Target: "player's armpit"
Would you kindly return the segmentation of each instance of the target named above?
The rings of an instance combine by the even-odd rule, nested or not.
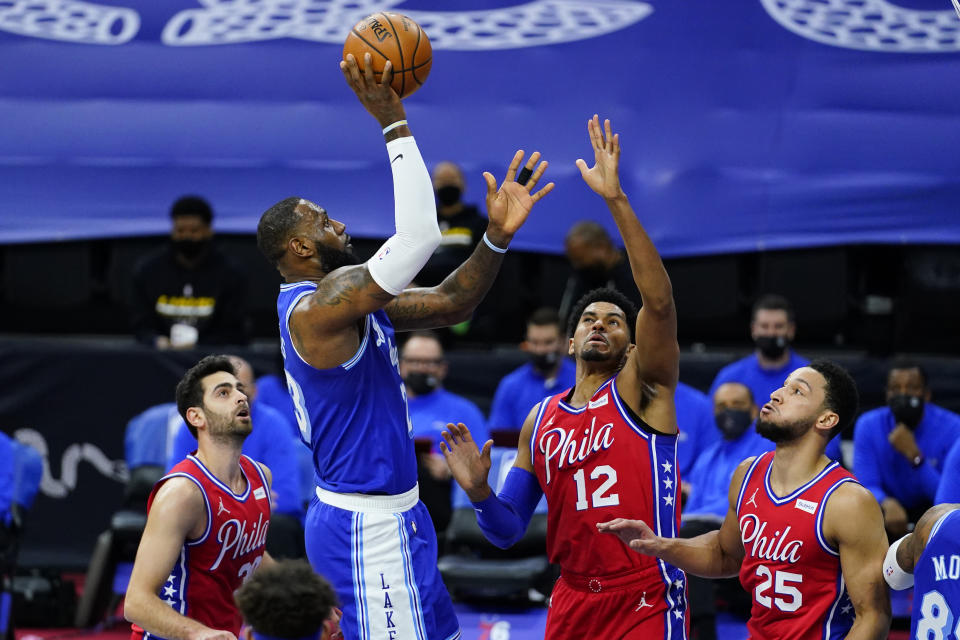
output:
[[[846,482],[834,491],[824,508],[823,532],[828,542],[838,549],[844,581],[856,615],[853,626],[846,637],[850,639],[886,638],[889,630],[891,615],[889,596],[882,573],[883,562],[888,548],[882,513],[873,495],[856,482]]]

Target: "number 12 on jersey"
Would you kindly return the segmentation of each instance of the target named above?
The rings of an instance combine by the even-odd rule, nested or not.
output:
[[[576,510],[581,511],[591,506],[595,508],[619,505],[619,493],[606,494],[617,482],[617,471],[608,465],[599,465],[590,472],[590,480],[597,480],[603,475],[606,479],[593,492],[591,496],[591,503],[588,503],[584,468],[579,469],[573,476],[576,485],[577,495]]]

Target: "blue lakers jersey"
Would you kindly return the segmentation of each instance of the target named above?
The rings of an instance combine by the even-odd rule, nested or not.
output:
[[[917,563],[914,572],[914,593],[911,638],[947,640],[960,640],[960,511],[954,510],[942,516],[931,529],[926,546]]]
[[[278,300],[281,343],[288,388],[293,399],[301,437],[311,447],[317,484],[327,490],[340,493],[399,494],[411,490],[416,483],[416,461],[404,387],[399,374],[399,357],[392,326],[386,313],[381,309],[363,318],[359,349],[349,360],[334,368],[318,369],[306,363],[294,348],[289,331],[289,318],[297,303],[305,296],[313,294],[317,286],[314,282],[299,282],[282,285]]]

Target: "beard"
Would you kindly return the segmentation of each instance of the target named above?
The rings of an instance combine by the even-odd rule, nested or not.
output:
[[[803,436],[809,429],[812,425],[807,421],[796,421],[779,425],[762,418],[758,418],[755,427],[756,433],[776,444],[791,442]]]
[[[248,419],[247,421],[243,421],[238,417],[233,414],[219,414],[211,412],[207,410],[208,419],[209,423],[208,432],[212,439],[220,441],[242,443],[252,431],[252,422]]]
[[[359,264],[360,261],[354,253],[352,249],[338,249],[319,244],[316,246],[321,265],[325,273],[329,273],[341,267]]]

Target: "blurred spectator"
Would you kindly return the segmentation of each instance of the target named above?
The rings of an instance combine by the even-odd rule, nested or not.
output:
[[[407,394],[409,414],[415,439],[424,443],[423,449],[418,448],[418,477],[421,498],[428,510],[438,533],[445,529],[451,516],[451,476],[444,457],[439,452],[442,431],[449,422],[467,424],[480,446],[489,438],[484,417],[476,405],[464,398],[443,389],[442,384],[448,371],[441,342],[435,333],[428,331],[412,332],[402,347],[400,359],[400,372]]]
[[[302,522],[305,513],[300,484],[300,470],[296,448],[304,446],[294,438],[292,427],[281,413],[259,401],[256,384],[251,366],[243,359],[231,356],[237,378],[243,385],[250,404],[252,431],[243,444],[242,453],[265,464],[273,473],[272,490],[274,494],[274,502],[266,549],[275,557],[304,557]],[[197,449],[197,440],[190,432],[183,420],[174,435],[166,466],[168,470]]]
[[[235,602],[247,625],[238,640],[259,640],[283,638],[289,640],[338,640],[344,637],[338,626],[341,613],[337,607],[336,594],[328,581],[314,572],[308,563],[301,560],[283,560],[259,568],[252,575],[234,594]]]
[[[571,227],[565,238],[565,252],[573,271],[566,284],[559,307],[560,318],[567,319],[577,301],[586,293],[594,289],[606,287],[616,289],[628,297],[638,309],[643,305],[629,265],[625,255],[615,247],[606,229],[597,222],[587,220],[578,222]]]
[[[171,242],[143,258],[134,268],[130,297],[132,326],[138,341],[161,348],[191,348],[197,344],[243,344],[247,342],[245,308],[246,276],[212,245],[212,209],[206,201],[196,196],[185,196],[175,202],[170,213],[172,219]]]
[[[708,394],[712,397],[720,385],[726,382],[740,382],[749,387],[757,406],[761,407],[769,401],[772,393],[782,387],[788,375],[794,370],[809,365],[809,360],[795,353],[791,348],[796,332],[794,311],[790,302],[780,295],[768,294],[759,298],[753,305],[750,328],[751,338],[755,346],[753,353],[722,368],[715,377]],[[842,461],[842,456],[839,437],[834,437],[827,446],[826,455],[832,459]]]
[[[892,364],[888,374],[886,392],[887,406],[865,412],[856,422],[854,440],[854,471],[859,481],[872,492],[882,507],[888,534],[893,540],[906,534],[910,523],[914,523],[934,503],[940,483],[943,466],[952,445],[960,439],[960,416],[931,403],[931,396],[926,373],[919,364],[906,360],[898,360]]]
[[[677,464],[682,478],[686,477],[695,462],[705,450],[720,439],[720,434],[716,428],[713,413],[713,406],[710,400],[704,393],[679,381],[675,393],[676,418],[679,430],[677,445]]]
[[[960,439],[951,448],[943,464],[941,477],[935,500],[935,504],[951,503],[960,503]]]
[[[525,337],[519,348],[529,356],[530,361],[505,376],[498,385],[491,405],[489,425],[490,431],[515,431],[519,434],[524,421],[533,407],[547,396],[555,395],[575,384],[576,366],[567,356],[568,345],[561,319],[554,309],[543,307],[534,312],[527,321]],[[466,422],[472,433],[473,426]]]
[[[682,517],[680,537],[691,538],[718,529],[730,507],[728,495],[730,479],[739,463],[745,459],[774,449],[774,443],[758,435],[753,426],[759,412],[748,386],[741,383],[724,383],[719,386],[713,395],[713,420],[719,439],[705,450],[695,461],[688,477],[683,479],[683,492],[688,495]],[[723,584],[725,600],[734,602],[749,612],[749,598],[736,579],[716,580],[707,579],[687,574],[692,636],[702,640],[716,639],[716,606],[717,586]]]
[[[463,203],[462,198],[466,185],[462,171],[457,165],[451,162],[439,162],[432,172],[433,185],[437,200],[437,211],[440,231],[442,235],[440,244],[428,262],[417,276],[416,281],[419,286],[435,286],[468,258],[485,231],[487,226],[487,219],[479,211],[475,205]]]

